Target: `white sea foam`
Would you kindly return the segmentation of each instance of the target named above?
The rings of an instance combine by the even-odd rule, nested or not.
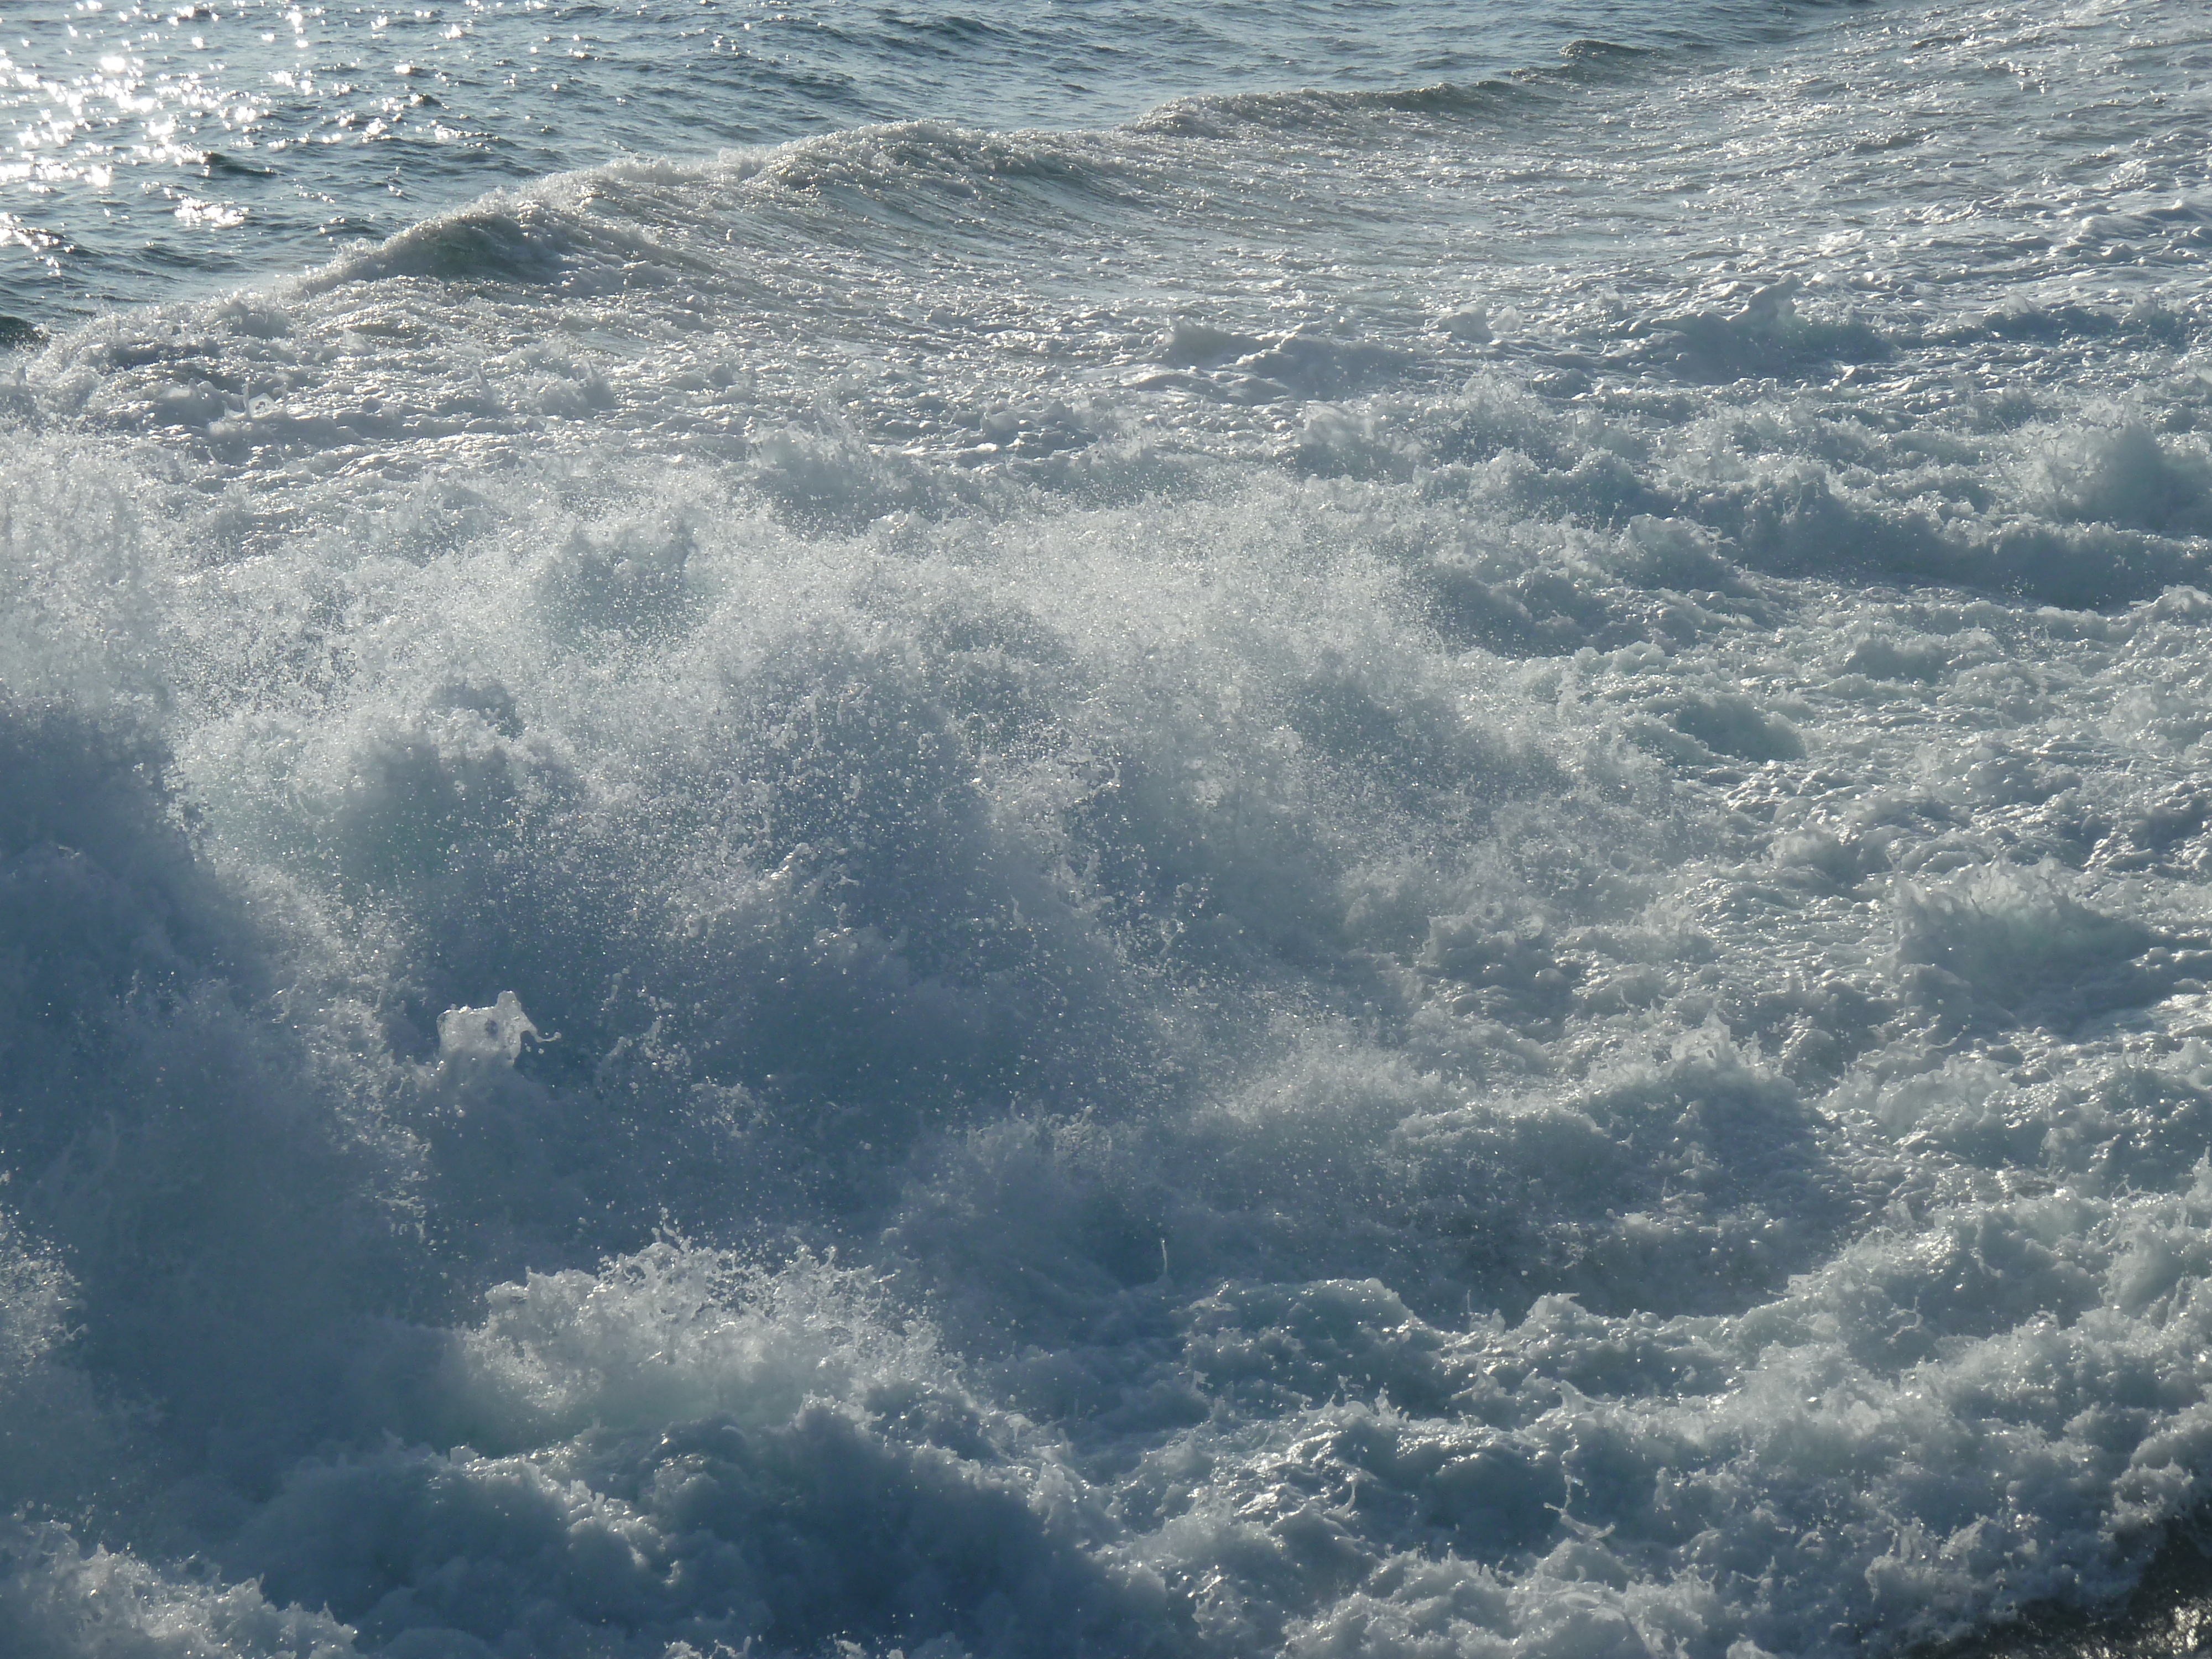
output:
[[[2212,1121],[2204,399],[2191,214],[2151,206],[2196,186],[2169,13],[2120,4],[1991,22],[1855,12],[1710,64],[1581,51],[1561,73],[1467,92],[1207,100],[1115,131],[1000,135],[916,123],[693,162],[629,161],[502,191],[266,291],[104,318],[10,364],[0,522],[0,1645],[33,1655],[1831,1655],[1954,1637],[2045,1602],[2105,1605],[2204,1498]],[[2010,138],[2023,83],[1998,58],[2103,99],[2137,154],[2103,184]]]

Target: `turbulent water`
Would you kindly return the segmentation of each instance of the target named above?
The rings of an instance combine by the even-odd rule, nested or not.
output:
[[[0,479],[0,1652],[28,1659],[1840,1659],[2114,1606],[2212,1489],[2212,15],[2169,0],[1570,9],[1016,4],[988,15],[836,6],[70,10],[9,1]]]

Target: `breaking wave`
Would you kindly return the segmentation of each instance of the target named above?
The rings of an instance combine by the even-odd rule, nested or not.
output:
[[[2212,1472],[2212,1042],[2204,322],[2192,280],[2194,140],[2172,136],[2157,10],[1947,32],[1928,7],[1918,68],[1895,67],[1882,14],[1850,12],[1663,70],[1590,47],[1542,87],[1190,100],[1124,129],[994,134],[933,122],[872,127],[689,163],[632,160],[505,190],[260,290],[120,313],[14,350],[0,392],[0,1648],[33,1656],[1358,1655],[1735,1659],[1899,1650],[2125,1595]],[[1981,72],[1997,49],[2049,76],[2099,74],[2144,138],[2133,171],[2024,244],[2054,164],[2014,140],[2020,77]],[[1951,106],[1943,133],[1820,89],[1864,74]],[[1938,222],[1970,152],[1984,206]]]

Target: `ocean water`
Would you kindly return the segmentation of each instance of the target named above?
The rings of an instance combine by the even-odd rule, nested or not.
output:
[[[1500,0],[1376,5],[1347,0],[1231,1],[1190,8],[1145,0],[1014,0],[982,11],[933,0],[910,5],[823,0],[459,0],[423,7],[245,0],[147,6],[139,0],[9,0],[0,15],[0,300],[14,293],[17,324],[231,289],[262,272],[320,266],[348,242],[382,239],[491,190],[625,155],[695,159],[726,145],[771,143],[862,125],[927,119],[988,130],[1096,128],[1136,119],[1169,99],[1195,94],[1320,88],[1377,92],[1469,84],[1547,62],[1570,42],[1701,49],[1775,33],[1789,13],[1761,0],[1578,0],[1536,17]]]
[[[2,0],[0,727],[0,1653],[27,1659],[1842,1659],[2112,1610],[2212,1496],[2212,14],[2155,0],[1581,5],[616,4],[137,8]]]

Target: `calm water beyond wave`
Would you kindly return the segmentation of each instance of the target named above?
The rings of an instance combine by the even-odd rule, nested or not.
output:
[[[490,0],[413,7],[0,0],[0,1655],[30,1659],[1832,1659],[2075,1630],[2161,1585],[2127,1643],[2187,1649],[2177,1546],[2212,1493],[2212,9],[2153,0],[1324,4]]]

